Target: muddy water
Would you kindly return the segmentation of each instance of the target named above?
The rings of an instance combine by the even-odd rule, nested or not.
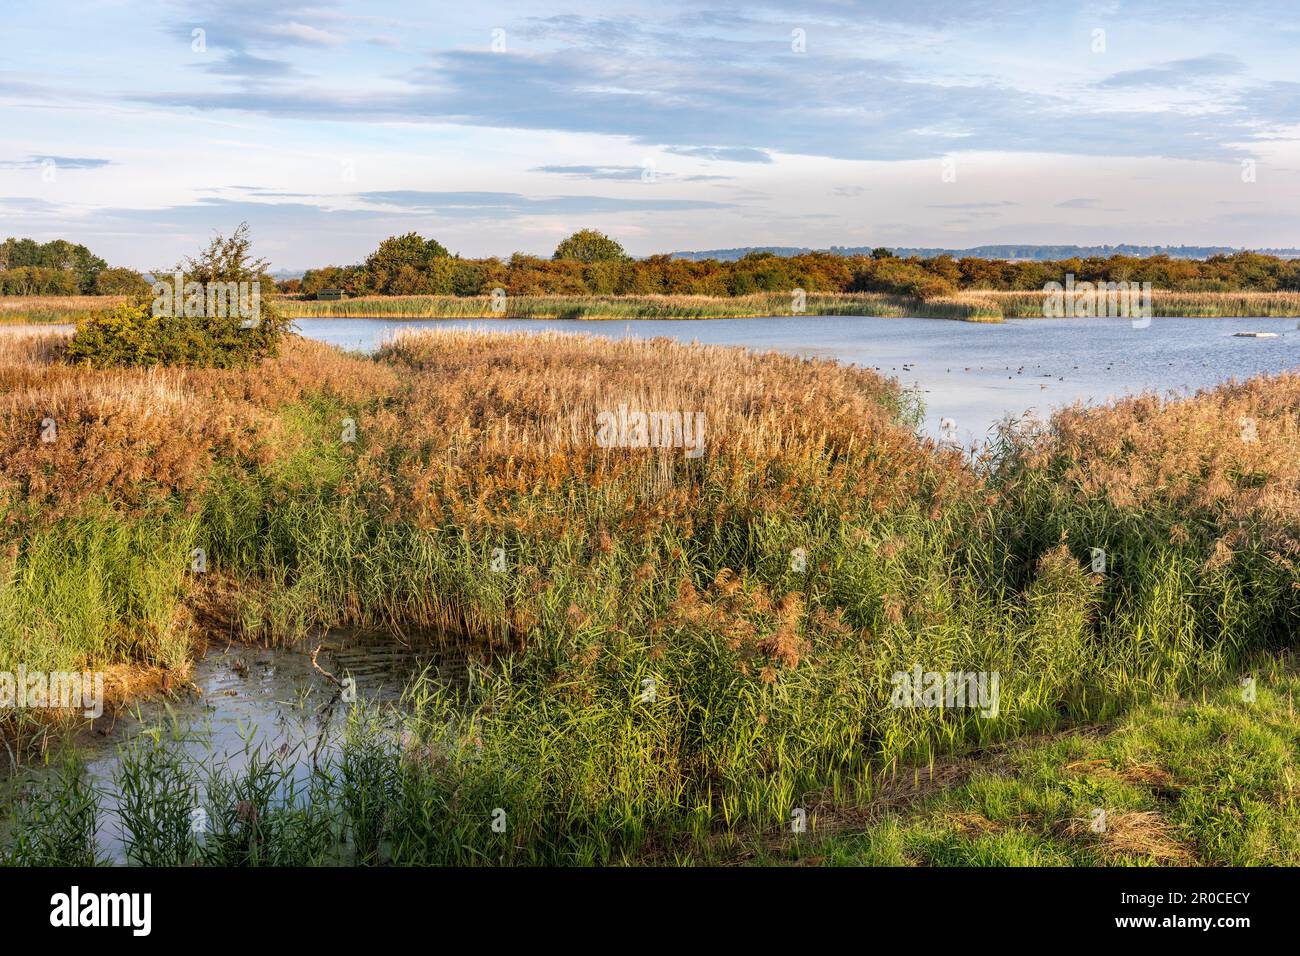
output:
[[[159,735],[196,765],[222,765],[236,772],[247,766],[251,753],[276,754],[299,785],[308,778],[312,765],[328,758],[339,742],[350,704],[341,699],[338,687],[320,669],[342,680],[353,679],[357,700],[400,709],[403,690],[421,673],[463,687],[469,678],[464,654],[427,639],[400,640],[382,635],[335,630],[318,641],[289,647],[269,648],[246,645],[214,646],[195,664],[190,685],[136,704],[118,714],[101,716],[93,729],[76,740],[92,781],[102,790],[99,846],[115,862],[125,862],[120,824],[116,809],[122,747],[141,734]],[[319,645],[318,668],[312,664],[312,650]]]

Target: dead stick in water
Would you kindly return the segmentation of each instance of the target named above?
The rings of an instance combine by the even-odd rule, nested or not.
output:
[[[341,690],[344,687],[343,682],[319,665],[317,659],[319,652],[323,648],[323,644],[319,644],[313,651],[310,658],[313,668],[330,680],[337,687]]]
[[[317,658],[320,651],[323,647],[323,643],[317,646],[311,653],[310,660],[313,668],[324,676],[336,686],[336,691],[320,710],[318,716],[322,716],[332,711],[333,706],[340,698],[344,690],[343,682],[319,665]],[[312,764],[315,769],[318,765],[318,756],[326,738],[326,731],[331,720],[327,717],[325,722],[322,726],[312,753]]]

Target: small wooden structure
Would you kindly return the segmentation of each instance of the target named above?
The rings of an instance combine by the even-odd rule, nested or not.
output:
[[[317,292],[315,298],[320,301],[337,301],[345,299],[347,295],[345,291],[340,289],[322,289]]]

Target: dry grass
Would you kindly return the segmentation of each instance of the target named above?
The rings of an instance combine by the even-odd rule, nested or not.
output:
[[[843,368],[834,362],[659,340],[612,340],[552,333],[521,335],[441,330],[405,334],[384,349],[380,358],[416,373],[402,406],[370,423],[369,441],[383,461],[359,463],[388,470],[396,504],[419,524],[440,518],[502,526],[522,517],[534,497],[578,480],[592,493],[671,492],[657,510],[678,515],[688,529],[695,522],[689,508],[692,463],[680,449],[644,450],[601,449],[594,443],[597,412],[616,409],[673,410],[705,414],[707,454],[700,462],[711,479],[736,488],[763,489],[766,508],[789,506],[796,494],[815,496],[820,489],[850,490],[877,498],[882,510],[918,492],[917,479],[931,467],[931,457],[892,416],[900,401],[896,388],[870,371]],[[852,473],[828,461],[872,448],[871,460]],[[787,477],[778,484],[754,480],[778,468]],[[542,518],[530,514],[529,526]]]
[[[1172,776],[1161,768],[1145,764],[1130,764],[1117,768],[1113,767],[1110,761],[1103,757],[1071,762],[1064,767],[1065,772],[1079,776],[1089,776],[1142,786],[1161,788],[1169,787],[1173,782]]]
[[[596,411],[627,406],[704,412],[710,461],[719,451],[765,467],[779,461],[795,473],[816,457],[873,449],[870,468],[855,481],[845,474],[822,475],[814,484],[836,480],[896,500],[914,489],[906,476],[925,466],[929,456],[892,417],[900,402],[895,388],[870,372],[820,361],[716,347],[544,334],[527,336],[443,330],[408,334],[386,348],[380,362],[350,357],[317,343],[292,338],[283,357],[250,372],[165,369],[95,372],[58,363],[61,335],[0,334],[1,491],[30,490],[48,504],[143,483],[190,491],[213,459],[229,455],[257,462],[257,448],[274,440],[274,413],[284,405],[323,392],[355,401],[379,401],[403,384],[403,402],[362,423],[363,445],[381,457],[401,509],[439,513],[450,500],[479,490],[532,489],[534,481],[594,480],[595,485],[648,463],[679,473],[688,466],[680,453],[620,452],[595,448],[593,437]],[[1281,532],[1300,524],[1300,375],[1289,374],[1234,383],[1181,402],[1140,395],[1103,410],[1078,406],[1058,413],[1050,431],[1026,442],[1025,463],[1035,470],[1057,470],[1062,488],[1082,499],[1103,499],[1118,509],[1137,509],[1158,502],[1189,514],[1213,514],[1227,524],[1262,518]],[[52,448],[34,440],[44,417],[54,417],[62,440]],[[790,496],[795,481],[786,481],[771,504]],[[972,480],[952,474],[954,486]]]
[[[256,372],[156,368],[98,371],[62,363],[60,357],[67,336],[56,334],[0,335],[0,502],[38,507],[43,522],[74,513],[87,501],[107,494],[118,507],[136,507],[178,496],[194,509],[217,460],[254,467],[271,461],[281,429],[275,412],[285,405],[322,392],[367,398],[395,385],[392,372],[373,363],[346,357],[327,346],[295,338],[275,363]],[[41,441],[42,422],[52,418],[57,430],[55,442]]]
[[[397,513],[420,522],[473,515],[493,523],[508,521],[510,494],[534,495],[579,478],[594,489],[651,470],[680,475],[689,464],[681,450],[597,449],[594,440],[596,412],[623,404],[634,408],[704,412],[709,461],[765,467],[779,462],[796,472],[813,460],[873,447],[875,467],[852,474],[836,468],[822,478],[896,501],[916,493],[915,477],[931,463],[928,454],[892,416],[901,403],[896,388],[871,372],[775,354],[761,356],[735,349],[543,334],[528,336],[442,331],[406,335],[386,348],[380,362],[345,355],[324,345],[293,337],[281,357],[253,370],[140,369],[95,371],[59,362],[63,336],[31,334],[0,336],[0,495],[40,504],[49,518],[105,492],[120,504],[136,504],[142,495],[196,497],[216,460],[264,464],[281,438],[275,414],[286,405],[324,394],[352,403],[382,403],[400,389],[403,399],[361,420],[356,482],[393,498]],[[40,442],[41,421],[50,417],[57,423],[58,441]],[[753,475],[739,470],[718,472],[719,479],[745,486]],[[798,484],[790,480],[768,489],[774,506]]]
[[[1134,857],[1165,865],[1185,865],[1194,861],[1194,853],[1177,838],[1177,834],[1157,811],[1114,811],[1106,815],[1104,828],[1100,834],[1092,831],[1092,817],[1073,818],[1069,823],[1067,834],[1076,839],[1097,841],[1106,855],[1116,860]]]
[[[1156,289],[1151,292],[1152,313],[1158,317],[1300,317],[1300,292],[1180,292]],[[1039,290],[1023,291],[971,290],[959,294],[958,300],[979,300],[1007,318],[1043,318],[1045,294]]]
[[[80,295],[76,296],[0,296],[0,325],[30,323],[38,324],[59,323],[73,323],[85,316],[108,311],[126,300],[127,296],[111,296]]]
[[[1155,509],[1180,515],[1184,523],[1173,526],[1174,537],[1189,533],[1199,523],[1209,522],[1223,536],[1217,560],[1227,560],[1243,538],[1261,532],[1285,560],[1300,557],[1300,374],[1289,373],[1234,382],[1184,400],[1166,400],[1152,394],[1129,398],[1106,408],[1073,407],[1056,413],[1050,430],[1029,445],[1028,466],[1057,475],[1060,491],[1080,501],[1105,501],[1118,510],[1139,513]]]

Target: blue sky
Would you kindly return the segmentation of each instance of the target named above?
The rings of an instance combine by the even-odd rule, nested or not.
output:
[[[0,234],[81,240],[116,264],[153,268],[243,220],[251,223],[259,252],[283,269],[359,261],[386,235],[415,229],[468,256],[549,253],[563,236],[588,224],[614,235],[634,254],[747,245],[915,245],[963,247],[985,243],[1144,243],[1300,246],[1300,34],[1292,3],[951,1],[574,4],[562,1],[469,3],[113,2],[17,4],[7,0],[0,23]]]

